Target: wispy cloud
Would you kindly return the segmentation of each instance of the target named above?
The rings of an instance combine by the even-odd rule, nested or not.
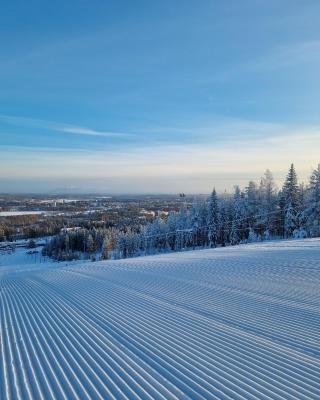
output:
[[[28,127],[66,133],[81,135],[91,136],[110,137],[126,137],[134,135],[130,133],[107,131],[102,131],[86,127],[82,127],[69,124],[60,123],[41,119],[28,118],[17,116],[0,115],[0,121],[4,122],[4,123],[17,126]]]
[[[64,128],[58,130],[69,133],[73,134],[84,135],[92,136],[111,137],[118,137],[125,136],[123,137],[132,136],[132,134],[131,134],[120,132],[110,132],[100,131],[88,128],[78,127],[62,127]]]
[[[309,137],[318,135],[320,128],[319,126],[293,125],[286,123],[267,122],[263,121],[235,118],[225,118],[216,115],[191,118],[184,118],[184,122],[176,120],[166,126],[156,122],[143,127],[141,125],[133,127],[133,132],[113,131],[98,130],[86,127],[73,125],[38,119],[10,116],[0,114],[0,121],[12,125],[47,130],[75,135],[122,138],[119,149],[145,149],[151,147],[156,148],[160,146],[183,146],[188,144],[194,146],[205,144],[209,146],[213,145],[216,148],[234,147],[236,144],[245,142],[253,144],[262,141],[267,143],[274,140],[285,141],[289,138],[296,138],[301,135],[301,132]],[[94,146],[96,151],[105,151],[106,149],[101,143],[98,147]],[[87,150],[87,147],[81,148],[78,149]]]
[[[287,68],[293,66],[310,63],[320,63],[320,40],[314,40],[312,41],[307,41],[289,44],[275,47],[255,60],[250,61],[247,65],[248,69],[267,70],[274,70],[282,68]]]

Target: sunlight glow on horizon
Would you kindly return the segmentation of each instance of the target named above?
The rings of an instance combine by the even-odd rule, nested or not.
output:
[[[171,193],[182,191],[209,193],[214,185],[219,191],[232,190],[233,185],[245,186],[248,180],[258,180],[269,167],[280,186],[291,163],[295,164],[300,180],[306,182],[312,170],[320,161],[320,78],[320,30],[318,21],[320,3],[316,1],[300,4],[285,0],[280,4],[275,0],[262,5],[250,0],[244,2],[205,0],[200,5],[192,0],[181,3],[167,0],[157,3],[139,0],[134,5],[129,0],[101,2],[94,0],[84,7],[74,0],[67,2],[20,4],[14,0],[4,7],[0,16],[1,29],[0,98],[0,192],[41,192],[72,187],[79,191],[150,193]]]

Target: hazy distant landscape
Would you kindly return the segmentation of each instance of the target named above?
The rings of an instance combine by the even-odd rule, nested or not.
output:
[[[259,182],[249,181],[245,189],[235,185],[233,193],[226,192],[218,194],[214,188],[211,195],[187,195],[183,193],[175,195],[147,195],[107,196],[87,195],[72,197],[21,196],[8,195],[0,200],[0,251],[13,254],[18,242],[20,247],[23,239],[28,254],[35,247],[39,238],[42,249],[33,250],[33,254],[41,253],[40,260],[70,261],[80,259],[89,259],[93,261],[124,258],[160,253],[220,247],[279,239],[316,237],[320,236],[320,164],[311,174],[308,183],[300,183],[293,163],[290,168],[280,190],[277,186],[270,170],[266,170]]]

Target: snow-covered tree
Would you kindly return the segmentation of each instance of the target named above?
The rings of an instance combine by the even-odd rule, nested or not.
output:
[[[289,171],[282,189],[282,194],[284,201],[284,209],[286,210],[289,206],[292,207],[295,212],[299,211],[301,203],[300,191],[299,188],[296,171],[295,172],[294,164],[291,164]]]
[[[307,203],[307,207],[305,211],[306,219],[306,227],[311,237],[312,236],[320,236],[320,165],[319,163],[317,169],[314,170],[310,178],[309,187],[306,203]]]
[[[227,194],[217,195],[215,188],[206,202],[196,199],[188,209],[187,202],[178,212],[174,211],[169,214],[167,220],[158,218],[144,226],[137,233],[127,228],[117,233],[117,237],[111,236],[113,242],[112,246],[99,229],[83,230],[72,233],[67,232],[54,238],[45,246],[44,255],[53,255],[57,258],[62,259],[74,251],[82,251],[86,253],[95,252],[100,249],[102,258],[112,257],[123,258],[144,254],[151,254],[163,251],[174,251],[202,246],[214,247],[269,239],[273,237],[293,237],[320,236],[320,165],[313,171],[308,188],[298,184],[296,172],[292,163],[281,192],[278,193],[271,173],[268,169],[261,179],[259,186],[251,180],[243,193],[236,185],[233,197]]]
[[[235,220],[233,221],[232,222],[230,237],[230,243],[233,245],[235,245],[239,243],[240,242],[239,229],[236,221]]]
[[[187,226],[188,220],[188,215],[187,211],[185,207],[182,207],[179,212],[176,219],[176,225],[175,246],[175,250],[180,250],[184,248],[185,242],[185,230]]]
[[[219,209],[217,196],[216,191],[214,188],[211,195],[208,206],[208,218],[207,222],[208,228],[208,238],[210,247],[216,247],[217,245],[218,239],[218,235]]]
[[[231,228],[232,218],[232,210],[230,210],[231,207],[229,203],[226,198],[222,198],[220,202],[219,203],[219,219],[218,223],[219,229],[219,242],[221,246],[225,246],[229,243],[230,239]]]
[[[277,209],[277,199],[276,186],[274,181],[273,176],[268,168],[261,180],[259,190],[259,205],[257,211],[258,216],[257,219],[257,225],[258,229],[263,237],[270,237],[272,233],[276,234],[276,222],[279,217]]]
[[[236,185],[233,200],[233,208],[232,223],[231,228],[230,241],[233,245],[238,243],[245,238],[246,232],[246,212],[245,208],[244,197],[241,192],[239,187]]]
[[[297,227],[297,214],[295,210],[290,203],[288,207],[286,208],[284,225],[285,233],[286,237],[291,237],[296,229]]]
[[[246,213],[248,217],[247,221],[250,226],[254,226],[255,225],[256,217],[258,213],[258,209],[259,205],[258,198],[259,193],[258,192],[258,188],[256,183],[252,181],[250,181],[248,185],[245,189],[246,209]]]
[[[86,241],[86,251],[89,253],[93,253],[95,250],[95,246],[92,234],[89,234]]]
[[[253,228],[250,227],[249,230],[248,238],[248,242],[251,243],[258,242],[260,238],[259,237],[255,232],[253,229]]]

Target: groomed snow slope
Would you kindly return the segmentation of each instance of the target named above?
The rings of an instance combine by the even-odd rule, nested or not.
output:
[[[26,271],[20,267],[0,267],[0,399],[7,399],[194,399],[320,399],[320,240],[303,240],[260,244],[172,254],[108,262],[80,264],[59,268],[41,265],[29,266]]]

